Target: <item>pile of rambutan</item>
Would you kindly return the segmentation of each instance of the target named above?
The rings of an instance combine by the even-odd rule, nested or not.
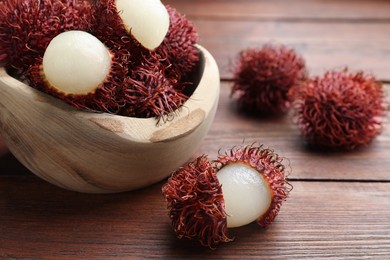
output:
[[[24,80],[32,87],[56,97],[78,108],[92,111],[105,112],[132,117],[163,117],[172,113],[183,105],[188,98],[192,85],[189,79],[199,60],[199,54],[196,45],[198,38],[195,28],[187,18],[172,7],[163,5],[159,0],[136,0],[132,1],[116,0],[45,0],[39,1],[25,0],[0,1],[0,66],[5,67],[10,74]],[[79,46],[84,45],[83,49]]]
[[[341,150],[351,150],[359,146],[368,144],[372,140],[380,133],[383,126],[383,118],[389,109],[385,101],[382,84],[376,80],[374,76],[361,71],[356,73],[350,72],[346,69],[337,71],[327,71],[323,76],[309,77],[306,68],[304,59],[293,50],[281,45],[272,45],[268,44],[260,48],[248,48],[240,53],[235,67],[232,94],[238,96],[237,102],[242,109],[255,115],[264,116],[283,114],[292,106],[295,111],[295,119],[305,141],[311,146]]]

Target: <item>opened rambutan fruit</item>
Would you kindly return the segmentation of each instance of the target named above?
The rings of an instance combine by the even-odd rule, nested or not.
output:
[[[17,75],[24,73],[30,65],[34,64],[35,59],[42,56],[51,40],[57,35],[62,32],[70,30],[83,30],[88,31],[93,23],[93,8],[89,1],[83,0],[44,0],[40,1],[22,0],[8,0],[6,1],[0,1],[0,65],[5,67]]]
[[[174,230],[179,238],[197,239],[202,245],[212,248],[222,242],[228,242],[232,240],[227,229],[245,225],[255,221],[262,227],[268,226],[278,214],[282,203],[287,197],[291,188],[286,179],[286,170],[281,159],[273,150],[253,145],[233,149],[219,156],[215,161],[209,161],[206,155],[201,156],[194,161],[186,164],[172,174],[167,183],[163,185],[162,191],[168,205],[169,214]]]
[[[260,49],[252,48],[246,49],[240,53],[234,72],[234,84],[232,88],[232,95],[237,94],[240,108],[252,114],[265,115],[283,113],[290,107],[290,101],[287,94],[290,88],[300,84],[305,81],[307,73],[304,60],[295,51],[284,46],[278,46],[266,45]]]
[[[121,88],[127,73],[127,68],[123,67],[118,59],[124,58],[122,55],[113,55],[95,36],[83,31],[67,31],[56,36],[49,44],[42,58],[37,60],[36,64],[29,68],[26,77],[29,82],[30,86],[59,98],[79,108],[108,112],[117,113],[124,102],[120,94]]]
[[[139,44],[145,48],[151,50],[156,49],[163,41],[168,31],[169,25],[169,15],[165,7],[160,0],[97,0],[96,17],[97,17],[96,26],[93,31],[95,35],[110,47],[129,49],[131,53],[135,53]]]
[[[131,57],[128,62],[128,66],[133,67],[137,67],[145,63],[149,63],[156,60],[165,66],[166,76],[173,83],[180,81],[188,73],[192,71],[198,61],[198,51],[195,45],[198,39],[197,33],[193,25],[186,17],[170,6],[163,6],[159,0],[139,1],[143,3],[138,5],[138,1],[99,0],[97,3],[97,18],[93,33],[107,46],[113,50],[127,50]],[[144,34],[149,37],[156,37],[155,44],[147,44],[149,40],[138,37],[131,23],[139,27],[140,33]],[[128,22],[126,12],[129,16],[134,12],[138,12],[138,10],[142,10]],[[154,9],[156,9],[162,22],[155,18]],[[158,37],[153,34],[157,32],[162,33]],[[147,9],[143,5],[155,7]],[[147,23],[146,28],[140,23]]]
[[[384,95],[382,84],[375,79],[373,75],[368,75],[363,72],[352,73],[345,69],[338,71],[328,71],[321,77],[315,77],[300,87],[292,90],[290,94],[294,100],[294,105],[296,112],[297,123],[304,138],[310,145],[335,149],[349,150],[361,145],[366,145],[376,136],[381,132],[382,126],[381,120],[386,113],[388,108],[384,100]]]

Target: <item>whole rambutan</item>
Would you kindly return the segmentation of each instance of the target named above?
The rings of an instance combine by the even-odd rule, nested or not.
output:
[[[195,45],[198,40],[198,35],[194,26],[186,17],[173,8],[167,5],[166,7],[170,18],[170,24],[168,32],[163,42],[155,51],[160,57],[161,61],[168,70],[173,71],[173,74],[182,76],[192,71],[198,61],[199,61],[198,50]],[[175,76],[171,76],[173,79]]]
[[[17,74],[22,74],[30,65],[34,64],[36,58],[42,57],[49,42],[57,35],[62,32],[70,30],[83,30],[88,31],[93,23],[93,9],[89,1],[83,0],[44,0],[40,1],[22,0],[8,0],[6,1],[0,1],[0,66],[3,66]]]
[[[302,134],[307,143],[311,145],[335,149],[345,149],[349,150],[361,145],[367,144],[376,136],[381,132],[382,126],[381,118],[385,115],[388,109],[384,101],[384,95],[382,84],[375,79],[373,75],[368,75],[363,72],[352,73],[346,69],[338,71],[328,71],[321,77],[317,76],[310,80],[300,87],[291,90],[291,95],[294,100],[294,106],[296,111],[297,123]]]
[[[259,49],[255,48],[250,48],[245,50],[240,53],[234,72],[234,84],[232,88],[232,95],[238,94],[238,103],[241,109],[254,114],[267,115],[285,112],[290,105],[290,101],[287,94],[290,88],[300,84],[305,81],[307,73],[304,60],[292,49],[282,46],[266,45]]]
[[[129,116],[142,118],[155,117],[165,120],[168,116],[172,116],[175,110],[180,108],[188,98],[177,86],[181,83],[177,83],[175,88],[172,83],[165,75],[166,71],[163,65],[158,63],[151,63],[147,65],[145,64],[134,69],[130,73],[130,77],[127,77],[124,83],[123,89],[125,100],[125,106],[123,107],[122,114]]]
[[[245,225],[255,221],[262,227],[268,226],[276,217],[283,201],[287,198],[291,187],[286,180],[286,171],[281,159],[273,150],[259,146],[252,146],[239,147],[219,156],[215,161],[209,161],[206,155],[201,156],[194,161],[186,164],[172,174],[167,183],[163,185],[162,191],[168,205],[169,213],[173,228],[179,238],[197,239],[202,245],[212,248],[222,242],[228,242],[232,240],[227,229]]]

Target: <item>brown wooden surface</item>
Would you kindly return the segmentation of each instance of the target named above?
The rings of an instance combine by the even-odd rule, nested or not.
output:
[[[260,45],[266,42],[282,43],[295,48],[305,57],[311,73],[318,74],[328,69],[346,66],[370,71],[386,82],[390,82],[390,1],[342,0],[338,1],[306,0],[275,1],[257,0],[169,0],[164,2],[176,7],[190,18],[198,28],[202,45],[212,53],[220,66],[222,79],[220,102],[213,125],[196,155],[206,153],[212,158],[216,157],[219,149],[224,150],[243,143],[258,142],[273,148],[289,162],[293,171],[289,177],[294,188],[276,220],[270,227],[264,230],[254,224],[230,231],[236,238],[234,242],[223,245],[215,250],[204,249],[196,243],[176,239],[171,229],[160,190],[162,182],[138,191],[107,195],[89,195],[62,190],[37,178],[16,161],[13,156],[5,152],[4,146],[0,140],[0,259],[112,259],[142,259],[146,258],[167,259],[300,259],[304,258],[313,259],[327,258],[338,259],[387,259],[390,255],[390,136],[389,115],[382,134],[369,145],[352,152],[328,153],[310,150],[304,145],[290,115],[269,119],[258,119],[240,114],[230,96],[232,65],[237,54],[242,48]],[[390,84],[385,84],[386,91],[390,93]]]

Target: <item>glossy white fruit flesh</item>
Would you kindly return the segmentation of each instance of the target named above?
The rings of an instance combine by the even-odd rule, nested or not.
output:
[[[116,7],[121,18],[127,30],[134,36],[136,40],[146,48],[152,50],[158,47],[164,39],[169,29],[169,15],[165,7],[160,0],[116,0]]]
[[[111,55],[103,43],[94,36],[86,32],[80,31],[67,31],[56,36],[49,44],[44,54],[43,61],[43,71],[46,78],[52,87],[66,94],[73,94],[82,95],[92,93],[102,84],[109,74],[111,66]]]
[[[233,163],[224,167],[218,171],[217,176],[219,181],[222,185],[222,189],[226,212],[228,216],[227,219],[227,224],[228,228],[239,227],[250,223],[254,221],[265,213],[271,205],[272,193],[264,176],[255,169],[243,163]]]

